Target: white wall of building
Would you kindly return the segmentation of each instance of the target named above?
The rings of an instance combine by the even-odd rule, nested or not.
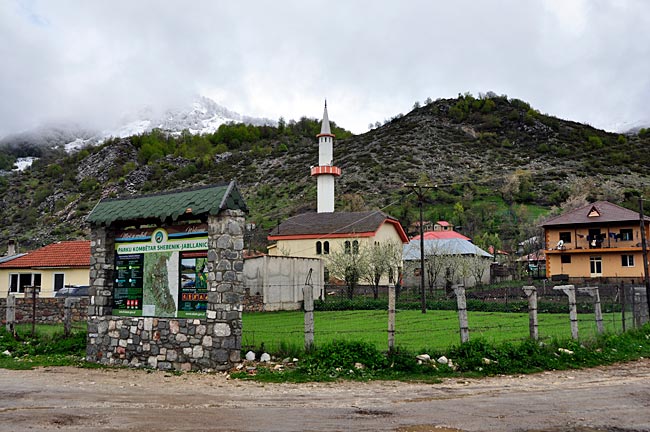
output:
[[[296,310],[302,308],[303,294],[303,288],[306,284],[311,269],[311,283],[313,287],[313,295],[315,299],[323,297],[324,286],[323,282],[324,274],[324,267],[322,259],[278,256],[263,256],[254,258],[249,258],[244,261],[243,275],[245,288],[249,289],[250,295],[263,295],[264,310],[268,311],[287,310]]]

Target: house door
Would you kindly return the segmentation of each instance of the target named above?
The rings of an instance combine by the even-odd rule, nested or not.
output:
[[[595,257],[590,257],[590,269],[591,277],[601,277],[602,275],[602,258],[599,256]]]

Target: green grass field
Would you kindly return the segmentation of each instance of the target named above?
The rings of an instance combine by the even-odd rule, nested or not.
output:
[[[460,337],[457,313],[453,311],[429,311],[425,314],[414,310],[405,310],[397,312],[395,342],[396,346],[413,351],[441,351],[460,343]],[[387,312],[374,310],[361,310],[357,311],[315,312],[315,330],[314,341],[316,345],[336,340],[352,340],[370,342],[383,351],[387,349]],[[304,344],[304,317],[302,311],[288,312],[244,313],[242,345],[246,349],[259,349],[263,343],[264,349],[272,353],[301,349]],[[470,339],[481,338],[491,342],[521,341],[529,337],[528,313],[468,312]],[[571,337],[570,323],[568,314],[538,314],[539,323],[538,332],[541,340]],[[593,314],[579,314],[579,335],[581,339],[596,335],[596,326]],[[606,332],[622,332],[621,315],[617,314],[604,314],[604,323]]]

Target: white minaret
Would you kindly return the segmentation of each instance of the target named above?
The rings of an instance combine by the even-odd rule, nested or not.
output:
[[[334,212],[335,194],[335,177],[341,176],[341,169],[333,165],[333,141],[335,136],[331,133],[326,101],[325,105],[321,129],[321,132],[317,136],[319,140],[319,165],[311,168],[311,176],[317,176],[317,213],[329,213]]]

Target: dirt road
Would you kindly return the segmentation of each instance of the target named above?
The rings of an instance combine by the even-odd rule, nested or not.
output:
[[[439,384],[384,382],[359,383],[355,382],[301,384],[264,384],[231,380],[220,374],[191,374],[177,375],[139,370],[105,369],[48,368],[29,371],[0,370],[0,431],[7,431],[311,431],[385,431],[412,432],[435,431],[571,431],[575,432],[612,431],[650,431],[650,359],[637,362],[579,371],[550,372],[525,376],[505,376],[475,380],[451,379]]]

